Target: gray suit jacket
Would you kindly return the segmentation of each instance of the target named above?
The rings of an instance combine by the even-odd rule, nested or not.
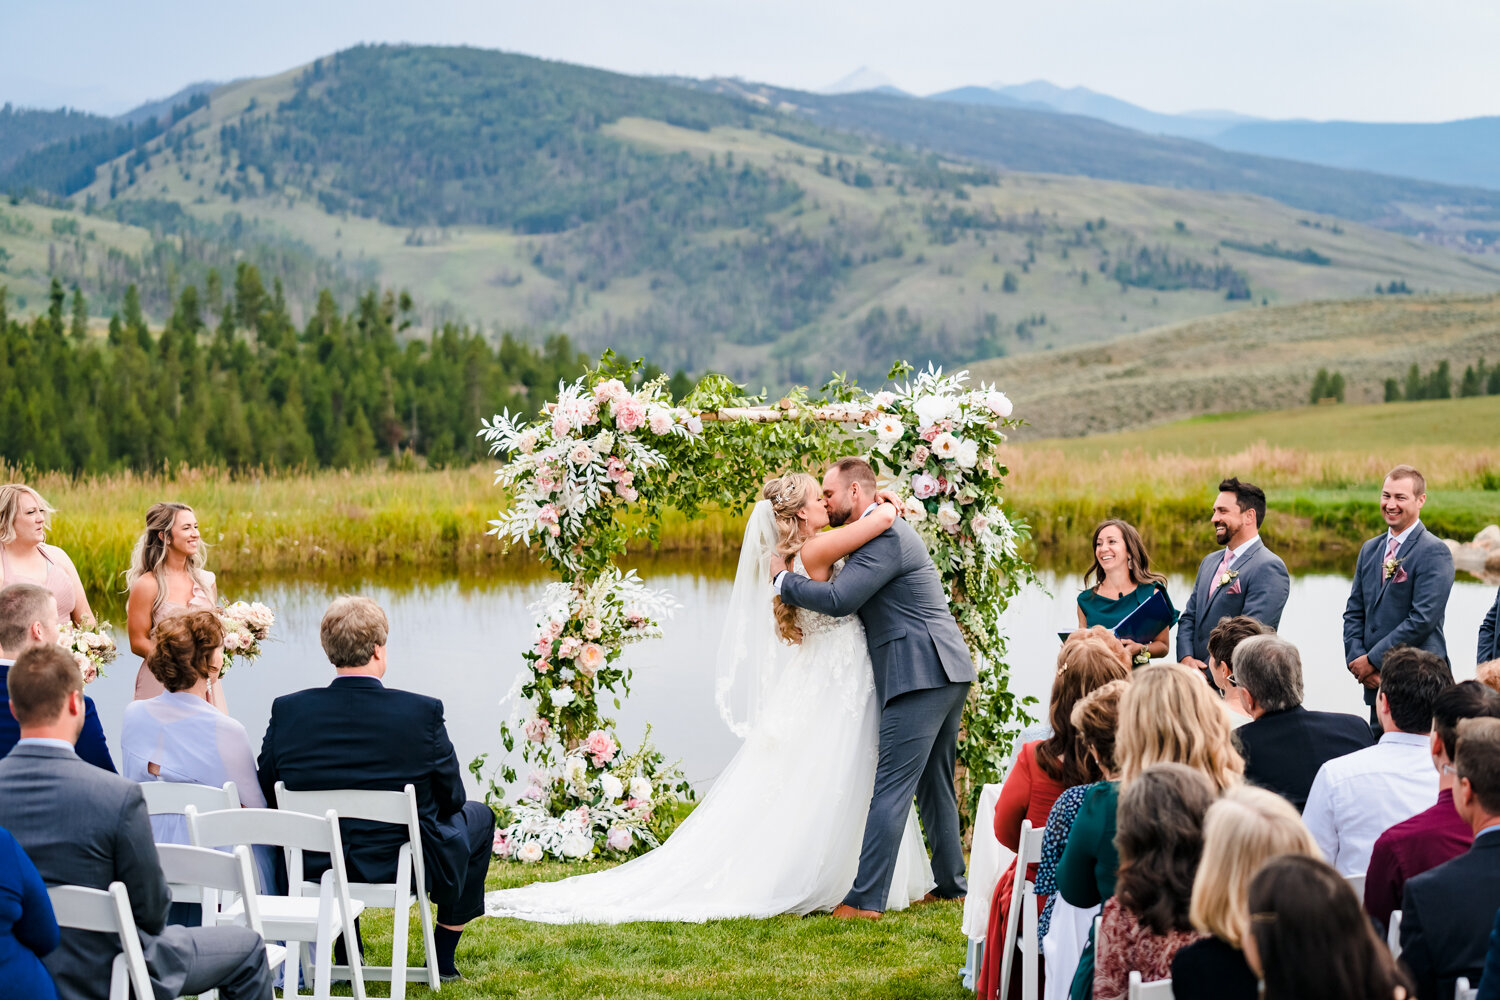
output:
[[[906,521],[898,519],[893,526],[849,556],[841,572],[830,582],[815,581],[791,572],[782,577],[781,594],[784,603],[833,616],[845,616],[857,612],[864,623],[873,666],[875,688],[882,706],[901,694],[977,679],[968,648],[951,613],[940,578],[925,544]]]
[[[163,931],[170,895],[159,863],[143,795],[137,783],[98,768],[60,747],[19,745],[0,761],[0,825],[9,830],[25,850],[48,885],[71,884],[106,890],[113,880],[126,885],[153,983],[169,990],[183,981],[188,958],[157,938]],[[43,960],[64,1000],[107,997],[111,963],[119,948],[112,935],[63,929],[60,946]]]
[[[1396,554],[1406,578],[1385,580],[1383,571],[1388,532],[1366,541],[1360,552],[1344,616],[1345,662],[1351,662],[1364,654],[1378,670],[1386,652],[1397,645],[1413,646],[1447,657],[1443,626],[1447,602],[1454,580],[1452,552],[1419,522]]]
[[[1479,631],[1476,663],[1480,664],[1500,658],[1500,626],[1500,599],[1500,591],[1497,591],[1496,599],[1483,620]]]
[[[1200,562],[1192,592],[1178,621],[1177,659],[1193,657],[1207,664],[1209,635],[1222,619],[1243,615],[1252,617],[1273,629],[1277,628],[1289,593],[1289,574],[1281,558],[1267,548],[1262,539],[1231,566],[1238,575],[1230,585],[1214,589],[1212,585],[1223,556],[1224,549],[1215,550]],[[1239,584],[1239,593],[1234,593],[1234,584]]]

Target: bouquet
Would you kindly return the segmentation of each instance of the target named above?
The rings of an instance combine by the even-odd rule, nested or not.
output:
[[[224,663],[220,673],[221,677],[226,674],[236,658],[251,662],[261,654],[260,643],[267,638],[275,620],[274,611],[259,602],[249,603],[241,601],[215,609],[225,632]]]
[[[73,655],[87,684],[104,675],[103,666],[113,661],[117,654],[116,644],[111,634],[112,626],[107,622],[97,623],[91,628],[69,623],[59,625],[59,644]]]

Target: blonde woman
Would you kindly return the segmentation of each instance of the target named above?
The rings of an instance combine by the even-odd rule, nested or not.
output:
[[[1120,861],[1115,843],[1119,793],[1153,763],[1181,763],[1202,772],[1218,792],[1242,784],[1244,764],[1232,741],[1230,724],[1220,704],[1198,672],[1179,663],[1146,665],[1137,669],[1121,702],[1116,747],[1119,781],[1102,781],[1090,789],[1076,817],[1058,867],[1057,882],[1062,898],[1075,908],[1093,908],[1113,895]],[[1090,948],[1079,963],[1071,996],[1086,997],[1092,994],[1093,954]]]
[[[893,525],[897,508],[887,502],[862,519],[830,531],[818,481],[803,473],[768,480],[748,523],[720,651],[717,696],[727,723],[746,740],[703,800],[662,846],[612,870],[488,894],[487,914],[550,923],[580,922],[685,921],[808,913],[833,909],[853,886],[876,769],[879,716],[868,649],[858,617],[835,618],[775,604],[766,569],[771,559],[792,564],[814,579],[831,579],[838,561]],[[900,910],[936,886],[913,811],[909,814],[888,896],[888,907]]]
[[[154,648],[152,631],[162,619],[188,611],[213,609],[219,601],[214,575],[203,569],[204,549],[195,512],[185,504],[162,501],[147,509],[145,530],[136,542],[127,574],[127,630],[131,651],[144,658],[135,683],[135,701],[161,696],[166,689],[144,664]],[[227,715],[227,704],[220,684],[212,686],[208,700]]]
[[[1204,827],[1203,856],[1193,883],[1189,917],[1194,927],[1207,937],[1178,951],[1171,964],[1174,996],[1183,1000],[1257,1000],[1258,980],[1244,958],[1243,943],[1248,931],[1247,891],[1252,878],[1265,862],[1278,855],[1295,854],[1321,859],[1320,850],[1295,808],[1278,794],[1249,785],[1229,789],[1209,810]]]
[[[46,587],[56,596],[59,621],[91,626],[95,621],[78,573],[67,553],[45,541],[53,509],[34,489],[22,484],[0,484],[0,588],[15,583],[29,583]]]

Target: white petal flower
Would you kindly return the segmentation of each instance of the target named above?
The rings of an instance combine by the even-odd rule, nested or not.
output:
[[[575,693],[572,688],[564,687],[555,688],[551,693],[551,700],[554,706],[561,708],[569,705],[573,703],[575,699]]]
[[[957,400],[949,396],[933,394],[919,397],[912,405],[921,426],[931,426],[956,415],[958,406]]]
[[[643,775],[637,775],[631,778],[629,785],[630,796],[643,801],[651,799],[653,792],[652,782]]]
[[[903,437],[906,429],[903,423],[896,417],[886,417],[878,421],[875,427],[877,438],[880,445],[888,447]]]
[[[612,800],[619,799],[624,793],[624,784],[619,778],[611,774],[606,774],[601,777],[601,790],[606,798]]]
[[[948,432],[944,432],[937,435],[931,443],[931,453],[941,459],[948,460],[955,459],[958,455],[962,442],[959,438]]]
[[[971,440],[961,440],[958,448],[956,458],[958,464],[965,469],[973,469],[978,462],[979,452],[978,442]]]

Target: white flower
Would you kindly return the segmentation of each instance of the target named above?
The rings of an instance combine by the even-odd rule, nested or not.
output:
[[[987,394],[986,403],[994,414],[1002,418],[1009,418],[1013,411],[1013,404],[1003,392],[993,391]]]
[[[520,846],[516,851],[514,856],[520,861],[527,863],[536,863],[542,861],[543,851],[538,841],[528,841]]]
[[[560,846],[560,851],[565,857],[578,859],[589,856],[592,852],[594,844],[592,838],[583,833],[574,832],[565,836]]]
[[[613,448],[615,441],[615,435],[610,431],[606,430],[600,432],[593,441],[593,449],[596,454],[602,457],[610,453]]]
[[[594,390],[595,401],[616,400],[629,396],[629,391],[619,379],[610,379],[598,384]]]
[[[944,502],[939,507],[936,516],[938,523],[945,528],[952,529],[961,521],[961,515],[951,502]]]
[[[684,425],[691,434],[695,436],[703,434],[703,424],[702,420],[696,413],[687,418]]]
[[[565,707],[573,703],[575,699],[575,692],[570,687],[560,687],[554,689],[551,693],[551,700],[554,706],[560,708]]]
[[[894,393],[887,391],[880,391],[872,395],[870,401],[873,408],[880,410],[888,409],[895,401],[895,397]]]
[[[524,454],[530,454],[534,451],[538,441],[538,433],[535,429],[524,432],[517,440],[517,449]]]
[[[958,457],[959,451],[964,442],[949,432],[938,433],[931,443],[931,453],[941,459],[950,460]]]
[[[591,464],[595,458],[594,451],[587,442],[579,442],[572,447],[569,453],[569,460],[572,464],[580,466]]]
[[[624,793],[624,784],[619,778],[611,774],[605,774],[600,778],[601,790],[606,798],[612,800],[618,800]]]
[[[949,396],[933,394],[921,397],[915,401],[913,408],[922,426],[930,426],[957,415],[958,404],[956,400]]]
[[[876,425],[876,433],[878,442],[883,448],[887,448],[903,437],[906,429],[903,423],[897,417],[884,417]]]
[[[629,785],[629,792],[631,797],[643,801],[650,800],[653,794],[652,782],[643,775],[637,775],[631,778]]]
[[[957,451],[956,460],[960,467],[967,469],[972,469],[977,465],[979,456],[979,443],[973,440],[961,440]]]
[[[925,520],[927,516],[927,511],[925,505],[915,497],[907,497],[903,503],[903,517],[910,522],[919,522]]]
[[[581,757],[573,756],[566,759],[564,766],[564,780],[570,784],[580,784],[585,780],[587,768],[585,761]]]

